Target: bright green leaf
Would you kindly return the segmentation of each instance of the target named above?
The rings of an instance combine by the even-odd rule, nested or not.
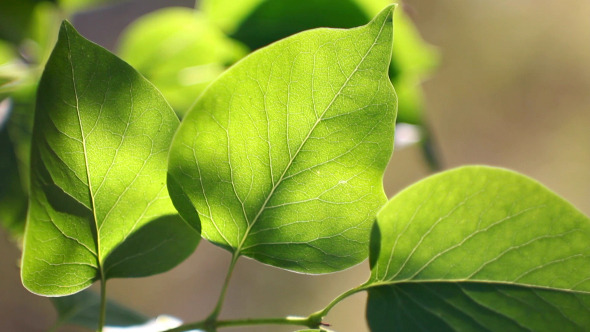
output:
[[[573,331],[590,329],[590,247],[590,220],[570,204],[535,181],[511,171],[489,167],[475,166],[448,171],[423,180],[398,194],[380,211],[372,234],[370,254],[372,272],[368,286],[380,286],[371,289],[367,315],[373,331],[412,330],[430,330],[435,326],[450,330],[479,330],[499,324],[505,324],[516,329],[553,331],[560,327],[571,326]]]
[[[17,53],[14,47],[9,43],[5,41],[1,40],[0,41],[0,74],[2,71],[2,66],[12,61],[17,55]]]
[[[230,65],[247,54],[245,47],[227,37],[215,26],[211,25],[202,14],[188,8],[166,8],[141,17],[124,31],[119,48],[121,57],[128,62],[151,81],[163,94],[179,114],[184,114],[208,84],[218,76]]]
[[[396,97],[387,75],[392,41],[392,8],[388,7],[366,26],[349,30],[321,29],[305,32],[283,40],[252,54],[229,70],[208,88],[183,121],[174,139],[169,160],[169,188],[174,203],[186,220],[194,218],[196,208],[200,217],[203,237],[240,255],[245,255],[274,266],[307,273],[325,273],[343,269],[366,259],[370,225],[376,212],[386,200],[382,185],[383,172],[391,155],[396,107]]]
[[[110,254],[114,255],[114,263],[119,262],[120,250],[129,256],[131,263],[150,262],[149,266],[144,266],[141,275],[153,274],[165,271],[189,255],[197,244],[199,237],[188,225],[174,225],[175,234],[144,234],[150,230],[158,231],[159,227],[151,228],[150,223],[175,213],[165,186],[167,151],[179,120],[156,89],[128,65],[107,51],[81,37],[68,22],[63,22],[58,42],[48,62],[39,85],[33,135],[31,166],[31,188],[23,258],[22,274],[23,284],[34,293],[57,296],[71,294],[86,288],[96,279],[113,277],[137,276],[122,268],[115,268],[112,276],[106,269]],[[177,255],[163,259],[159,252],[168,252],[182,247]],[[134,253],[124,245],[126,239],[137,243]],[[185,243],[181,246],[168,238],[176,237]],[[149,240],[144,242],[133,240],[137,237]]]
[[[85,327],[91,329],[96,330],[98,325],[98,316],[100,304],[100,296],[96,293],[90,290],[86,290],[69,296],[51,298],[52,303],[57,311],[58,317],[57,321],[54,325],[54,327],[71,324]],[[111,300],[107,300],[106,309],[106,326],[130,326],[143,324],[149,320],[149,318]]]
[[[224,31],[228,33],[233,33],[242,21],[259,5],[266,0],[243,0],[239,1],[229,0],[200,0],[199,5],[200,9],[205,13],[210,20]]]

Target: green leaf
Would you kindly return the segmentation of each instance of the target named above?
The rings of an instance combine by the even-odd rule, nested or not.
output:
[[[345,26],[335,25],[327,25],[323,23],[307,27],[306,29],[323,26],[328,27],[350,27],[346,21],[337,17],[345,17],[357,21],[359,17],[350,17],[353,12],[361,10],[358,14],[364,17],[365,21],[358,24],[363,24],[387,6],[391,4],[391,0],[329,0],[307,1],[273,0],[243,0],[239,1],[227,0],[200,0],[200,7],[211,20],[222,29],[230,34],[236,33],[236,31],[244,27],[240,26],[246,21],[254,21],[253,17],[257,16],[266,22],[261,24],[269,24],[286,26],[291,24],[297,26],[301,24],[295,17],[306,22],[331,20],[335,22],[340,22]],[[280,21],[277,17],[281,16],[285,17],[291,15],[288,21]],[[273,34],[273,31],[260,30],[259,34]],[[305,12],[301,8],[308,8],[308,17],[304,16]]]
[[[363,24],[392,1],[384,0],[321,0],[311,1],[289,0],[252,0],[236,2],[232,0],[203,0],[201,5],[208,18],[213,22],[230,33],[232,37],[246,44],[253,50],[300,31],[318,27],[348,28]],[[419,32],[403,10],[396,10],[394,15],[396,24],[395,31],[392,62],[390,68],[390,75],[398,97],[398,122],[422,124],[424,116],[424,98],[420,84],[438,64],[438,54],[434,48],[423,40]]]
[[[189,8],[166,8],[141,17],[127,28],[122,35],[119,50],[121,57],[128,62],[151,81],[158,88],[179,114],[184,114],[208,84],[218,76],[230,65],[247,54],[247,50],[239,43],[227,37],[215,26],[209,23],[203,15]]]
[[[570,204],[535,181],[514,172],[490,167],[472,166],[444,172],[421,181],[398,194],[379,213],[372,234],[370,254],[371,278],[366,286],[370,288],[367,314],[372,331],[415,330],[431,330],[436,326],[443,330],[470,330],[477,331],[500,324],[519,330],[539,330],[554,331],[560,327],[569,326],[574,330],[590,329],[590,220]]]
[[[57,296],[75,293],[87,287],[95,280],[137,275],[128,269],[117,267],[111,275],[106,268],[120,261],[121,252],[127,254],[133,267],[141,261],[151,263],[144,266],[140,274],[145,275],[163,272],[182,261],[194,250],[200,236],[189,227],[173,220],[174,208],[169,199],[165,184],[167,152],[178,121],[168,104],[153,86],[128,65],[107,51],[81,37],[68,22],[63,22],[57,44],[48,62],[39,85],[33,135],[31,166],[31,189],[23,255],[22,278],[26,288],[37,294]],[[162,219],[168,220],[175,235],[160,233],[161,227],[148,226]],[[183,249],[172,257],[162,257],[161,253],[179,249]],[[127,239],[136,243],[134,253],[124,244]],[[180,245],[167,239],[176,237],[184,243]],[[139,244],[135,237],[147,239]]]
[[[0,187],[0,225],[9,231],[12,238],[17,241],[21,238],[24,230],[24,223],[27,205],[27,196],[21,182],[18,171],[18,163],[16,154],[14,150],[13,145],[9,137],[7,128],[0,128],[0,183],[3,183]]]
[[[70,296],[50,298],[58,314],[58,319],[53,328],[65,325],[77,325],[96,330],[98,326],[98,316],[100,304],[100,296],[96,293],[90,290],[85,290]],[[147,322],[149,318],[111,300],[107,300],[106,309],[106,326],[130,326],[143,324]]]
[[[199,7],[213,23],[220,27],[225,32],[230,33],[234,32],[239,25],[248,15],[251,12],[259,5],[266,0],[243,0],[239,1],[227,0],[203,0],[199,2]]]
[[[431,73],[438,63],[438,54],[434,48],[423,40],[419,32],[408,16],[404,14],[403,9],[395,12],[395,18],[396,26],[394,36],[395,41],[392,54],[392,64],[390,67],[390,77],[398,95],[399,104],[398,107],[398,122],[402,122],[414,124],[422,124],[424,116],[424,96],[420,85],[425,78]]]
[[[82,11],[93,9],[103,6],[119,2],[123,2],[128,0],[56,0],[59,4],[60,8],[61,8],[71,15],[77,12]]]
[[[479,283],[459,282],[455,283],[441,282],[405,283],[388,286],[382,286],[369,289],[367,319],[372,332],[410,331],[582,331],[587,331],[590,326],[590,296],[586,294],[494,283]]]
[[[312,1],[290,0],[267,0],[262,2],[243,19],[236,30],[231,36],[247,45],[252,49],[257,49],[273,42],[301,31],[319,27],[350,28],[366,24],[372,16],[367,15],[355,0],[316,0]]]
[[[305,32],[283,40],[252,54],[229,70],[208,88],[183,121],[174,139],[169,159],[169,188],[173,202],[185,219],[194,218],[196,208],[201,219],[202,234],[206,239],[239,255],[245,255],[274,266],[305,273],[325,273],[343,269],[366,259],[370,227],[374,215],[386,200],[382,184],[383,172],[391,155],[396,107],[396,97],[387,75],[392,41],[392,8],[388,7],[366,26],[349,30],[321,29]]]

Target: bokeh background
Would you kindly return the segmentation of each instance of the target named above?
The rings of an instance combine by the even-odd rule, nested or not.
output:
[[[513,169],[538,180],[574,204],[585,214],[590,215],[590,54],[590,1],[508,0],[484,1],[450,0],[443,1],[407,0],[404,7],[425,39],[440,51],[439,67],[424,84],[426,120],[435,140],[434,144],[445,169],[467,164],[488,164]],[[254,316],[306,315],[321,308],[341,292],[366,280],[369,271],[367,262],[341,273],[321,276],[306,276],[283,271],[243,258],[237,265],[222,314],[222,318],[240,318]],[[191,257],[172,271],[154,277],[110,281],[108,292],[110,297],[147,315],[169,314],[187,321],[199,320],[209,313],[217,299],[230,257],[229,253],[204,241]],[[48,299],[30,294],[21,286],[18,267],[19,250],[9,239],[7,232],[0,228],[0,331],[42,331],[52,324],[56,315]],[[167,0],[134,0],[82,13],[74,17],[73,24],[87,38],[111,50],[115,49],[120,32],[137,17],[164,6],[195,6],[193,1]],[[428,175],[431,171],[424,162],[421,149],[416,145],[396,150],[384,178],[387,193],[390,197],[406,186]],[[364,316],[365,295],[358,294],[337,305],[326,319],[338,331],[367,331]],[[289,327],[231,328],[227,331],[292,331]],[[66,327],[62,331],[79,331],[74,327]]]

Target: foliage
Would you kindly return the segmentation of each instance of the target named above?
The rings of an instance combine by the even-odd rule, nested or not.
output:
[[[42,49],[37,54],[36,65],[45,65],[39,84],[31,139],[28,88],[37,85],[34,67],[25,67],[24,74],[12,76],[1,87],[13,106],[1,132],[3,184],[0,203],[2,224],[19,237],[23,215],[28,205],[21,274],[25,287],[36,294],[52,296],[59,318],[55,326],[71,323],[101,330],[105,324],[133,325],[148,319],[106,299],[107,279],[154,275],[174,267],[194,251],[202,237],[231,252],[232,258],[216,308],[204,320],[183,325],[168,331],[217,330],[226,327],[267,324],[291,325],[308,328],[300,331],[328,331],[323,319],[340,301],[357,292],[368,291],[366,314],[370,331],[425,330],[582,330],[590,329],[590,248],[590,218],[540,184],[513,171],[483,166],[469,166],[443,172],[418,182],[387,201],[382,184],[383,173],[392,153],[398,101],[391,83],[408,81],[407,90],[420,101],[419,93],[411,89],[433,64],[433,58],[413,36],[400,38],[401,50],[393,49],[393,6],[385,7],[369,24],[349,29],[313,29],[264,46],[295,31],[271,28],[278,21],[261,22],[260,17],[280,18],[289,13],[277,1],[250,0],[232,9],[233,23],[218,15],[211,2],[205,1],[203,14],[183,9],[169,9],[141,19],[126,32],[120,51],[137,69],[79,35],[67,21],[62,23],[57,42],[46,64]],[[311,274],[341,271],[369,257],[371,273],[367,282],[338,296],[324,308],[305,317],[260,318],[225,320],[219,318],[234,266],[242,255],[282,269]],[[332,24],[352,24],[354,15],[371,12],[374,2],[357,0],[347,4],[346,20]],[[173,78],[191,67],[202,81],[182,87]],[[10,43],[0,48],[0,60],[4,63],[19,62]],[[181,108],[195,101],[180,124],[166,97]],[[314,27],[323,15],[310,15],[296,30]],[[226,34],[257,50],[220,74],[225,68],[245,54],[245,47]],[[296,2],[290,14],[308,13],[310,3]],[[254,41],[251,31],[263,27],[272,33]],[[66,8],[93,4],[97,1],[63,1]],[[100,296],[85,289],[100,279]],[[403,121],[423,124],[421,115],[416,113]],[[23,94],[22,114],[18,107],[19,93]],[[215,52],[192,57],[215,46]],[[17,41],[28,37],[13,35]]]
[[[391,50],[392,34],[391,18],[382,15],[365,27],[348,30],[315,30],[299,34],[255,52],[228,71],[212,84],[188,113],[177,133],[170,152],[168,181],[174,203],[188,199],[194,208],[176,203],[179,212],[187,220],[198,211],[203,238],[233,251],[234,256],[246,255],[271,265],[305,273],[321,273],[337,271],[358,263],[366,258],[368,235],[373,216],[386,199],[381,180],[392,150],[396,98],[386,73]]]

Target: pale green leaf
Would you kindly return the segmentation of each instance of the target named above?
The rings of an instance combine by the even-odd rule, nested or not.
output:
[[[200,217],[203,237],[240,255],[245,255],[274,266],[307,273],[322,273],[336,271],[358,263],[366,258],[370,227],[376,212],[386,200],[382,184],[383,172],[391,155],[396,107],[396,97],[387,75],[387,67],[391,54],[392,26],[390,6],[366,26],[349,30],[321,29],[305,32],[283,40],[252,54],[229,70],[208,88],[183,121],[174,139],[169,160],[169,184],[172,200],[185,219],[194,219],[195,208]]]
[[[184,114],[208,84],[218,76],[230,65],[247,54],[247,50],[239,43],[225,36],[217,27],[213,25],[200,13],[188,8],[167,8],[143,16],[133,23],[123,32],[119,48],[120,56],[150,80],[162,93],[179,114]]]
[[[169,199],[165,184],[167,152],[178,121],[173,111],[155,88],[128,65],[107,51],[81,37],[68,22],[64,22],[55,48],[44,71],[39,87],[33,134],[31,166],[31,187],[23,256],[22,274],[23,284],[34,293],[57,296],[71,294],[88,287],[94,280],[136,275],[118,267],[111,276],[105,268],[110,255],[119,256],[118,250],[123,250],[135,265],[139,261],[150,262],[143,267],[141,275],[153,274],[165,271],[189,255],[197,244],[199,237],[188,225],[174,226],[175,235],[144,234],[152,222],[176,213]],[[180,248],[174,241],[165,241],[177,236],[183,242],[182,251],[172,257],[162,257],[160,253]],[[150,240],[136,244],[134,253],[121,244],[136,237]]]
[[[98,326],[98,317],[100,305],[100,296],[96,293],[90,290],[86,290],[69,296],[52,298],[51,300],[57,312],[58,316],[57,321],[54,325],[54,327],[65,325],[77,325],[96,330]],[[149,318],[111,300],[107,300],[106,309],[106,326],[130,326],[143,324],[149,320]]]
[[[372,271],[368,286],[380,286],[371,289],[367,314],[373,331],[386,331],[412,329],[430,330],[439,325],[450,330],[469,330],[478,331],[497,324],[505,324],[517,330],[554,330],[559,326],[571,326],[573,331],[590,329],[590,258],[590,220],[570,204],[538,183],[522,175],[507,170],[473,165],[445,172],[421,181],[398,194],[379,213],[372,234],[370,254]]]

